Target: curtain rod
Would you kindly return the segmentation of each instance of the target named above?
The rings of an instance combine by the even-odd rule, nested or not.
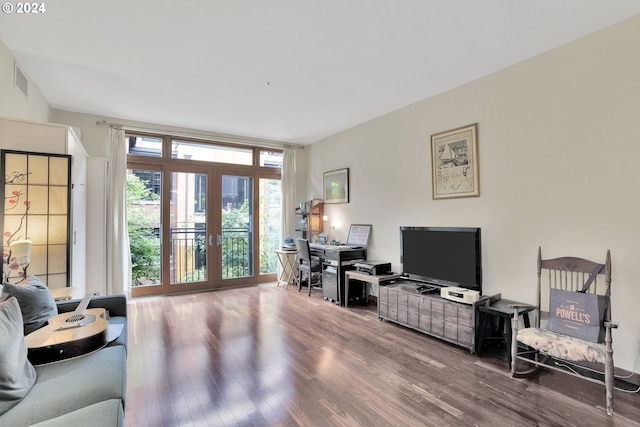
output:
[[[304,149],[304,145],[295,145],[257,139],[249,139],[220,136],[214,134],[210,135],[184,132],[179,132],[160,129],[148,128],[135,126],[131,126],[117,123],[110,123],[105,120],[99,121],[99,120],[95,122],[97,126],[107,126],[111,128],[118,129],[153,133],[173,136],[176,137],[195,138],[215,142],[214,141],[254,146],[260,146],[268,148],[274,148],[283,149],[287,148]]]

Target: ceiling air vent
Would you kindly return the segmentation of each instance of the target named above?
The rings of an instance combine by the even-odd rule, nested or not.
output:
[[[15,86],[26,96],[28,96],[28,79],[16,63],[15,66]]]

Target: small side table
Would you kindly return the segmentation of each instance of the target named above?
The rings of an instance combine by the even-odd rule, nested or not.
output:
[[[53,297],[55,301],[58,301],[67,300],[71,299],[76,291],[76,287],[66,287],[62,288],[49,288],[49,290]]]
[[[480,321],[478,334],[477,347],[478,354],[482,351],[483,342],[486,337],[488,322],[489,318],[497,318],[499,325],[502,330],[503,337],[506,343],[506,347],[509,366],[511,366],[511,349],[512,335],[511,322],[514,316],[514,308],[510,305],[527,305],[523,303],[506,299],[499,299],[488,305],[478,305],[477,308],[479,312]],[[526,306],[518,309],[518,316],[522,316],[525,328],[530,326],[529,312],[535,310],[535,306]]]
[[[365,282],[364,288],[365,292],[365,301],[368,301],[368,289],[365,283],[370,283],[379,285],[381,281],[383,282],[396,279],[402,276],[398,274],[376,275],[370,275],[360,272],[353,270],[346,270],[345,273],[345,308],[348,307],[349,293],[349,284],[350,280],[356,280],[360,281]]]
[[[278,274],[278,278],[277,285],[278,287],[281,283],[285,284],[285,291],[288,287],[292,281],[295,281],[294,275],[295,269],[295,265],[297,254],[297,250],[275,250],[277,255],[279,264],[281,268]]]

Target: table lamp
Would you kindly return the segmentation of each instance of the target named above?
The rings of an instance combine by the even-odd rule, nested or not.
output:
[[[26,271],[30,264],[30,258],[32,243],[30,240],[18,240],[10,243],[10,259],[9,264],[11,265],[15,264],[23,269],[23,275],[26,276]]]

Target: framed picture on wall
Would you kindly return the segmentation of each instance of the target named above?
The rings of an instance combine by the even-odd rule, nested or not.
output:
[[[342,169],[326,172],[323,175],[323,183],[324,203],[330,204],[333,203],[349,203],[349,169],[347,168]]]
[[[477,123],[474,124],[431,135],[432,184],[432,199],[440,199],[479,196],[478,151]]]

